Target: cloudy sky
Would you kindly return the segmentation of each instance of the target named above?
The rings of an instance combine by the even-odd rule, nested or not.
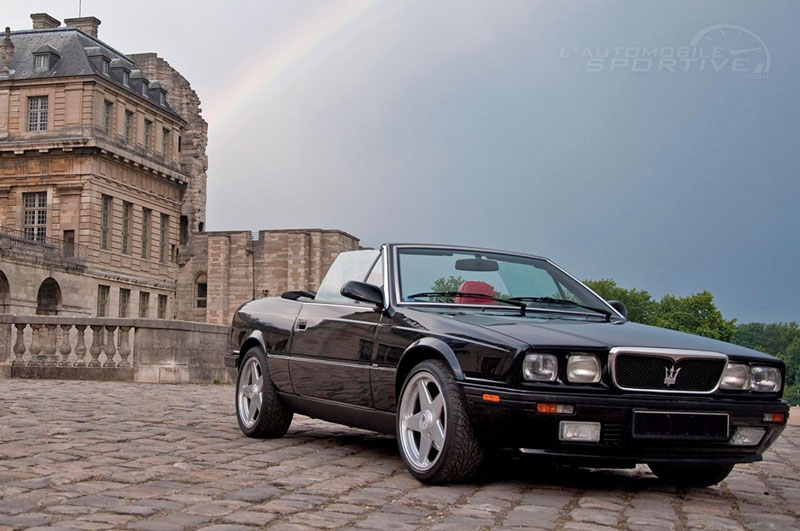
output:
[[[800,320],[800,34],[800,3],[793,1],[549,1],[517,0],[153,1],[83,0],[83,14],[101,18],[100,38],[123,52],[156,51],[189,79],[200,96],[209,126],[208,229],[213,230],[308,227],[341,228],[371,247],[385,241],[449,242],[515,250],[548,256],[580,278],[614,278],[621,286],[645,288],[657,296],[711,290],[725,316],[747,321]],[[78,0],[4,0],[0,25],[28,29],[30,12],[46,12],[62,20],[77,15]]]

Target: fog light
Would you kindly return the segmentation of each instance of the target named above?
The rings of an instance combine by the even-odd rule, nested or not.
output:
[[[738,427],[730,440],[729,444],[739,446],[755,446],[759,444],[765,434],[766,430],[764,428],[750,427]]]
[[[559,438],[561,441],[578,442],[599,442],[600,438],[601,424],[597,422],[583,422],[561,421],[559,425]]]

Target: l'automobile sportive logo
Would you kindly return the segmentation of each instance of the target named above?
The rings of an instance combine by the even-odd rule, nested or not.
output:
[[[739,26],[727,24],[714,24],[700,30],[684,45],[672,45],[562,46],[560,52],[561,58],[582,61],[587,72],[652,72],[685,73],[689,72],[749,74],[754,79],[768,79],[771,66],[770,52],[762,39],[752,31]]]

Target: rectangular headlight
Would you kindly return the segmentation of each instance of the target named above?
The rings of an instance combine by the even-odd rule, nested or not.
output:
[[[730,390],[749,390],[751,386],[751,380],[750,369],[748,365],[739,363],[728,363],[724,372],[720,386],[721,389]]]
[[[589,354],[575,354],[569,356],[567,364],[567,381],[574,383],[596,383],[600,381],[602,372],[600,362],[597,356]]]
[[[557,378],[558,366],[556,355],[548,354],[540,354],[527,354],[524,359],[523,364],[523,379],[531,381],[553,381]]]
[[[752,390],[758,392],[777,392],[780,390],[782,382],[781,370],[776,367],[762,366],[753,366],[751,370],[752,378]]]

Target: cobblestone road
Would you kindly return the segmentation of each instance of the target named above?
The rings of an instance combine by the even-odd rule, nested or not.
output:
[[[365,529],[484,529],[507,528],[584,529],[800,529],[800,428],[790,427],[762,463],[738,467],[721,486],[681,493],[658,482],[644,467],[626,471],[543,468],[533,462],[503,458],[494,463],[488,477],[475,484],[440,487],[424,487],[405,473],[393,439],[297,416],[287,438],[262,442],[241,436],[234,417],[231,386],[179,386],[82,382],[0,380],[0,529],[34,528],[93,529],[246,529],[261,527],[276,529],[344,528]]]

